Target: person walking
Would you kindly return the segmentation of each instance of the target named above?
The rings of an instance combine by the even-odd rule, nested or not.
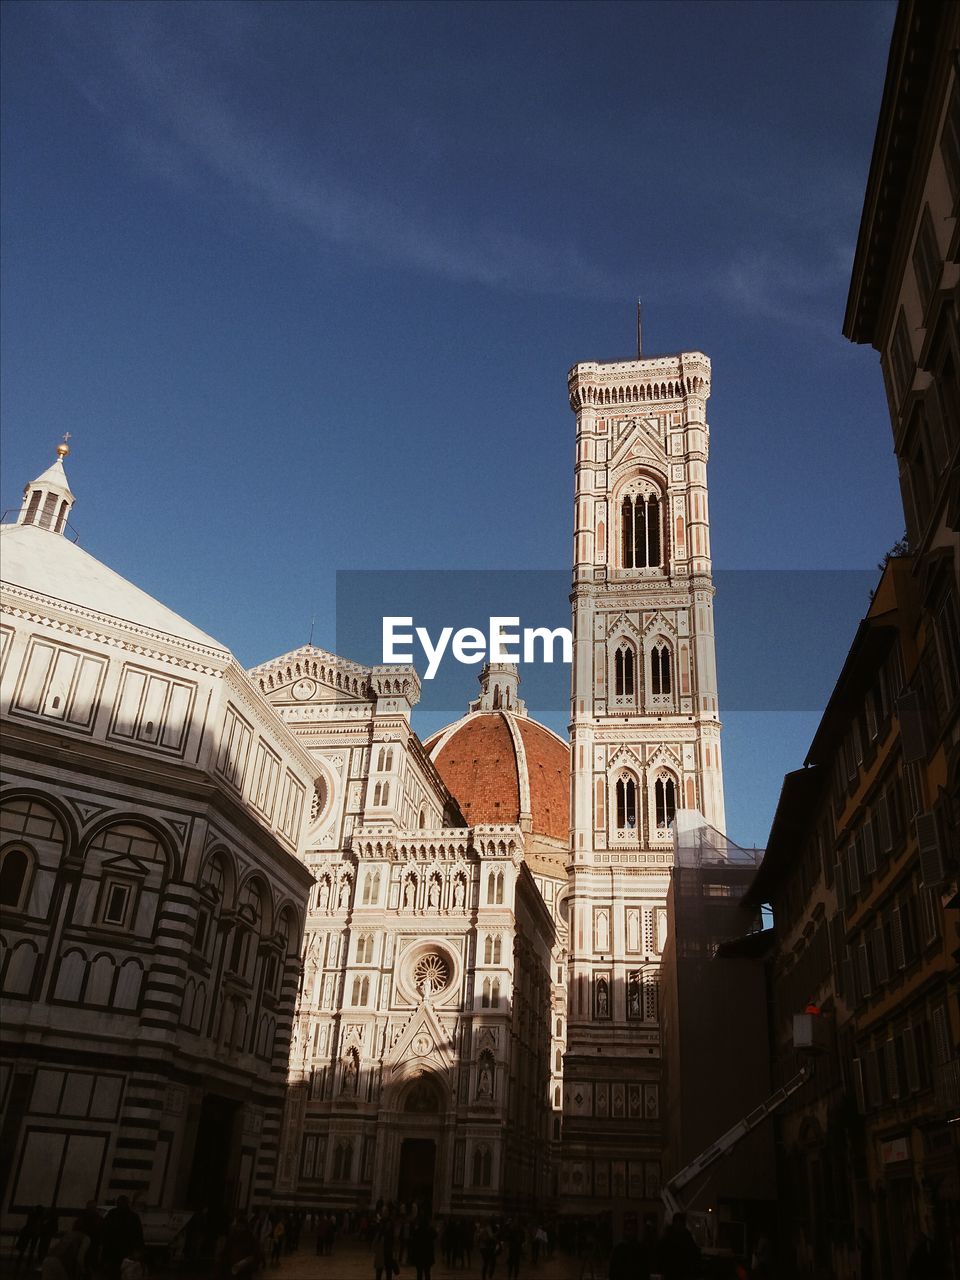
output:
[[[45,1255],[40,1270],[40,1280],[81,1280],[83,1273],[86,1252],[89,1246],[89,1237],[82,1232],[72,1228],[62,1236]]]
[[[436,1231],[427,1216],[418,1212],[411,1227],[408,1246],[408,1262],[416,1268],[416,1280],[431,1280],[431,1271],[435,1258]]]
[[[222,1280],[230,1280],[234,1276],[240,1280],[249,1280],[260,1264],[262,1258],[259,1241],[248,1220],[246,1213],[241,1211],[237,1214],[226,1239],[220,1262],[220,1271]]]
[[[700,1251],[691,1233],[686,1225],[686,1216],[682,1213],[675,1213],[671,1223],[664,1232],[659,1243],[658,1250],[657,1264],[665,1280],[694,1280],[698,1273],[700,1264]]]
[[[494,1225],[484,1224],[479,1234],[478,1243],[481,1260],[481,1280],[492,1280],[495,1272],[497,1257],[501,1250],[501,1246],[498,1233]]]
[[[29,1267],[32,1264],[39,1240],[41,1227],[46,1213],[44,1205],[37,1205],[28,1212],[25,1222],[16,1239],[17,1268],[25,1264]]]
[[[518,1280],[525,1242],[525,1232],[522,1223],[513,1223],[508,1229],[506,1236],[507,1256],[507,1272],[508,1280]]]
[[[277,1267],[280,1263],[283,1250],[285,1234],[285,1225],[282,1215],[278,1215],[273,1227],[271,1235],[271,1264]]]
[[[623,1237],[614,1248],[611,1253],[608,1272],[608,1280],[649,1280],[650,1272],[650,1261],[647,1251],[637,1237],[636,1227],[634,1223],[628,1223],[624,1229]]]
[[[143,1249],[144,1239],[141,1219],[132,1207],[127,1196],[119,1196],[115,1207],[104,1218],[100,1234],[100,1254],[102,1266],[109,1280],[119,1280],[121,1265],[124,1259]]]
[[[388,1206],[378,1223],[374,1242],[374,1260],[375,1280],[392,1280],[393,1276],[399,1273],[399,1266],[395,1258],[395,1235],[393,1218]]]

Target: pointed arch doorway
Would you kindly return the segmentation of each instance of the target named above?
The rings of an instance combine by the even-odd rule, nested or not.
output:
[[[438,1148],[441,1138],[445,1107],[442,1088],[432,1073],[424,1071],[406,1087],[401,1100],[401,1135],[397,1187],[397,1200],[408,1205],[415,1201],[420,1214],[432,1215],[434,1211]]]

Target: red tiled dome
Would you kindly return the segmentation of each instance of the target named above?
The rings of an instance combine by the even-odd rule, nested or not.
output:
[[[445,783],[459,803],[465,818],[470,825],[481,823],[519,824],[533,834],[566,843],[569,831],[569,747],[546,727],[524,716],[501,710],[472,712],[456,724],[433,736],[424,744]]]

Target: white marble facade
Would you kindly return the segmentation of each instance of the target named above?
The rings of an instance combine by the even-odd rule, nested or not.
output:
[[[661,1133],[658,973],[666,926],[666,897],[673,858],[671,820],[680,809],[700,810],[711,825],[724,830],[707,486],[709,359],[691,352],[661,358],[574,365],[567,383],[576,421],[576,461],[573,604],[574,655],[571,713],[571,849],[569,903],[568,1047],[564,1063],[564,1115],[561,1193],[569,1210],[624,1209],[657,1213]]]
[[[414,668],[365,668],[309,646],[258,667],[250,673],[315,763],[319,778],[302,855],[315,880],[307,917],[302,984],[291,1053],[289,1090],[277,1190],[279,1197],[306,1203],[354,1204],[393,1199],[429,1201],[435,1212],[480,1212],[511,1203],[533,1205],[550,1195],[553,1141],[549,1110],[553,920],[524,861],[525,832],[520,825],[467,824],[408,720],[421,688]]]
[[[0,705],[4,744],[0,820],[0,1014],[4,1028],[0,1075],[3,1220],[14,1230],[27,1209],[40,1202],[66,1213],[124,1193],[151,1207],[247,1203],[272,1194],[306,896],[312,881],[297,856],[315,778],[311,759],[285,728],[227,649],[83,551],[68,537],[72,498],[60,458],[27,489],[18,522],[2,527],[2,675]]]

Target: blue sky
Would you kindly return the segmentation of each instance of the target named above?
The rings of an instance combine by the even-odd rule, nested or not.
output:
[[[711,484],[714,564],[719,569],[871,569],[903,529],[877,354],[846,343],[840,328],[894,13],[889,3],[600,4],[53,4],[8,0],[3,7],[3,509],[17,506],[22,484],[46,465],[62,432],[73,433],[70,473],[81,545],[227,643],[251,665],[306,641],[335,646],[334,573],[339,568],[567,568],[570,556],[573,420],[565,399],[565,372],[574,361],[631,355],[636,295],[643,296],[646,351],[702,348],[713,360]],[[818,716],[807,708],[776,716],[736,711],[725,717],[728,826],[734,839],[763,842],[784,771],[799,765]],[[819,666],[835,674],[867,599],[852,590],[848,608],[824,611]]]

